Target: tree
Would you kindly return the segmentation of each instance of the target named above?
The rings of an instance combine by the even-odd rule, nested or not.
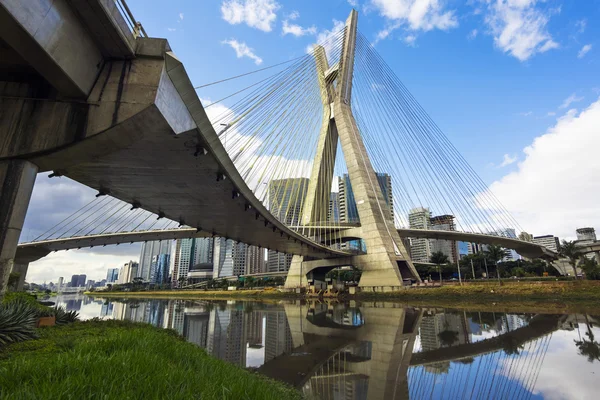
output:
[[[440,284],[442,281],[441,265],[448,263],[449,260],[447,255],[440,251],[436,252],[432,253],[430,258],[430,262],[437,265],[439,276]]]
[[[576,267],[578,262],[583,255],[576,245],[574,241],[563,240],[560,247],[560,255],[568,259],[571,266],[572,266],[574,274],[574,278],[577,279],[577,272]]]
[[[485,252],[486,258],[493,262],[496,267],[496,271],[498,279],[500,279],[500,273],[498,267],[498,262],[507,256],[507,251],[499,245],[489,245]]]
[[[595,337],[592,330],[592,324],[590,323],[587,315],[585,315],[586,323],[587,327],[587,331],[585,335],[589,338],[589,340],[583,339],[574,342],[579,350],[579,354],[583,356],[587,357],[588,362],[592,363],[596,361],[600,361],[600,344],[595,341]]]
[[[584,258],[584,260],[581,266],[581,268],[585,274],[586,279],[593,280],[600,280],[600,268],[597,262],[595,261],[597,260]]]

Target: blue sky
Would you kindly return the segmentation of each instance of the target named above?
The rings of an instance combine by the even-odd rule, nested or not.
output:
[[[335,20],[344,21],[353,6],[359,11],[359,29],[370,40],[395,72],[488,184],[500,178],[517,163],[500,168],[501,162],[522,159],[521,150],[546,131],[569,106],[588,104],[600,94],[600,43],[596,43],[600,30],[594,21],[600,19],[600,1],[519,0],[497,1],[475,0],[380,0],[276,1],[272,0],[196,1],[154,1],[128,0],[129,5],[150,36],[166,37],[177,55],[184,63],[193,83],[200,85],[303,55],[307,45],[314,43],[319,33],[333,28]],[[215,99],[230,93],[241,85],[239,80],[200,91],[201,97]],[[226,41],[246,45],[261,62],[246,56],[237,59],[235,50]],[[300,35],[283,33],[284,26]],[[591,46],[590,50],[578,57],[584,46]],[[560,108],[568,98],[575,99],[566,107]],[[388,37],[379,40],[385,31]]]

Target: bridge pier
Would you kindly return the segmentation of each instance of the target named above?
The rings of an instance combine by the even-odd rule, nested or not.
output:
[[[9,161],[0,161],[0,279],[0,298],[2,298],[6,290],[10,273],[13,269],[14,259],[16,253],[18,242],[21,232],[34,185],[38,167],[32,163],[24,160],[13,160]]]

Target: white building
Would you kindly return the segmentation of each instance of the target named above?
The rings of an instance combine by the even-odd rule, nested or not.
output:
[[[429,262],[432,253],[429,239],[421,238],[410,238],[411,246],[411,250],[410,250],[413,262]],[[428,208],[419,207],[411,210],[408,215],[409,223],[409,227],[412,229],[430,229],[431,219],[431,214]]]
[[[553,251],[558,252],[560,248],[560,243],[559,238],[552,235],[546,235],[542,236],[535,236],[532,241],[535,244],[537,244],[545,247]]]

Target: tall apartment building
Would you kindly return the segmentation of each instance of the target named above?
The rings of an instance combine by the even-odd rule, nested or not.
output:
[[[272,214],[282,222],[289,226],[296,226],[300,223],[302,208],[308,187],[309,182],[309,178],[291,178],[289,179],[274,180],[269,183],[268,195],[269,199],[269,209]],[[268,272],[288,271],[291,263],[292,255],[280,253],[273,250],[268,250]]]
[[[172,242],[168,240],[166,241],[151,241],[142,243],[142,244],[139,262],[138,275],[140,277],[145,281],[150,281],[151,275],[151,266],[154,258],[160,254],[171,255]]]
[[[524,231],[518,235],[518,239],[523,241],[532,242],[534,236]]]
[[[349,174],[345,174],[338,178],[339,214],[339,222],[354,223],[359,222],[359,216],[355,197],[351,185]],[[385,173],[376,173],[377,181],[391,213],[387,217],[392,220],[394,216],[393,205],[393,200],[391,176]]]
[[[248,246],[246,259],[246,263],[245,274],[253,274],[262,273],[266,272],[265,257],[265,249],[255,246]]]
[[[134,278],[138,276],[139,263],[132,261],[129,262],[124,264],[124,265],[119,272],[119,278],[118,280],[119,284],[123,284],[132,282]]]
[[[411,242],[410,250],[413,262],[429,262],[432,253],[429,239],[421,238],[411,238],[410,242]],[[431,221],[431,216],[429,208],[418,207],[420,208],[415,208],[410,211],[408,216],[409,222],[410,229],[430,229]]]
[[[339,192],[331,192],[330,195],[328,213],[327,218],[327,222],[340,222],[340,213]]]
[[[430,241],[430,248],[432,253],[437,252],[441,252],[445,254],[452,263],[458,262],[459,256],[458,244],[457,241],[434,239]],[[456,231],[455,219],[453,215],[441,215],[439,216],[435,216],[430,219],[430,229],[435,230]]]
[[[552,235],[545,235],[541,236],[535,236],[532,241],[535,244],[537,244],[545,247],[553,251],[558,252],[560,248],[560,243],[559,238]]]

